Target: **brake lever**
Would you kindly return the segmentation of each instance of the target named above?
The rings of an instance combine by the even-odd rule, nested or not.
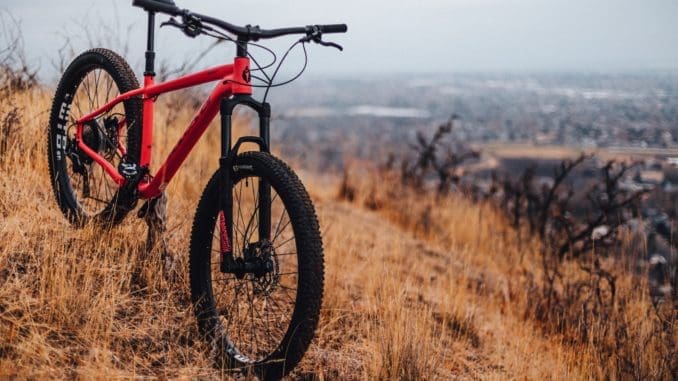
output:
[[[167,21],[160,24],[160,28],[166,26],[170,26],[178,28],[182,30],[189,37],[193,38],[201,34],[201,30],[203,27],[199,19],[190,16],[184,16],[183,23],[178,22],[172,17]]]
[[[301,42],[314,42],[327,47],[332,47],[337,49],[343,52],[343,47],[339,44],[322,40],[322,35],[318,29],[315,29],[304,37],[299,40]]]
[[[331,47],[338,49],[339,51],[343,51],[343,47],[337,43],[324,41],[323,40],[319,40],[314,42],[324,46]]]
[[[183,25],[178,22],[172,17],[167,21],[163,22],[160,24],[160,28],[167,26],[177,27],[178,28],[183,29]]]

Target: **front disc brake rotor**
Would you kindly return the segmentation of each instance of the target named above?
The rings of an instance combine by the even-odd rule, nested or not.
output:
[[[278,287],[280,276],[280,269],[277,256],[274,248],[272,244],[269,240],[263,240],[259,242],[249,244],[245,251],[245,261],[256,262],[258,270],[252,274],[252,281],[254,293],[258,295],[269,295]]]

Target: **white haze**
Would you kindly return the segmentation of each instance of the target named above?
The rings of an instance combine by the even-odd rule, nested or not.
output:
[[[256,24],[267,27],[343,22],[349,24],[349,34],[342,36],[326,36],[346,46],[344,53],[314,45],[309,48],[309,71],[311,75],[336,74],[356,76],[396,73],[430,73],[492,71],[568,71],[589,72],[671,70],[678,69],[678,0],[454,0],[446,1],[344,0],[340,1],[282,0],[253,1],[249,0],[175,0],[179,6],[225,19],[236,24]],[[27,53],[32,62],[38,64],[42,77],[55,78],[56,74],[52,63],[68,35],[78,51],[88,44],[85,34],[101,37],[102,24],[114,26],[117,32],[105,34],[107,40],[130,41],[128,57],[137,70],[141,70],[145,39],[145,12],[131,6],[132,1],[84,0],[2,0],[0,6],[21,20]],[[179,31],[162,29],[158,34],[157,49],[159,58],[174,61],[193,56],[210,42],[204,38],[193,40],[184,37]],[[211,53],[199,66],[206,66],[226,61],[232,56],[234,49],[222,47]],[[287,68],[289,73],[301,65],[297,51]],[[292,41],[288,39],[272,45],[281,50]]]

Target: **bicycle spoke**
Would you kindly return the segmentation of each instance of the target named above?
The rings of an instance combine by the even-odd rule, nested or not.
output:
[[[107,204],[109,203],[109,201],[97,198],[91,196],[87,198],[90,200],[92,200],[98,202],[98,203]]]
[[[89,110],[94,111],[95,109],[95,103],[91,93],[90,88],[89,77],[91,73],[89,74],[88,74],[83,83],[85,87],[87,96],[89,101]]]
[[[248,222],[247,227],[245,231],[247,239],[246,240],[250,239],[249,238],[249,233],[251,227],[252,229],[252,223],[255,218],[257,215],[259,208],[258,198],[254,198],[255,205],[253,213]],[[254,188],[254,185],[251,187]],[[254,231],[254,229],[251,230]]]
[[[213,279],[214,294],[219,314],[224,317],[224,327],[231,341],[238,351],[253,361],[267,355],[276,349],[287,329],[295,303],[296,294],[297,264],[295,258],[297,251],[293,245],[278,254],[274,248],[272,254],[276,257],[275,284],[267,286],[264,279],[248,272],[239,280],[232,274],[220,275],[221,253],[216,248],[211,249],[213,259],[210,265],[214,274]],[[232,191],[234,202],[233,224],[234,256],[236,251],[235,247],[245,248],[257,241],[261,206],[258,191],[261,180],[257,177],[247,177],[236,182]],[[270,202],[275,225],[273,240],[278,241],[277,248],[290,243],[294,244],[294,237],[288,237],[291,221],[278,192],[272,192]],[[219,225],[215,224],[212,241],[215,248],[220,240]],[[238,253],[236,258],[245,258],[244,253]],[[277,262],[281,258],[289,258],[289,260]]]
[[[296,238],[293,236],[291,237],[277,246],[275,246],[275,249],[279,249],[277,248],[281,247],[292,240]]]
[[[94,99],[96,103],[96,108],[98,108],[99,104],[99,91],[98,93],[99,88],[98,84],[101,73],[101,69],[96,69],[94,72]]]
[[[276,240],[280,233],[281,234],[284,230],[291,222],[292,221],[288,219],[288,221],[278,232],[279,225],[276,229],[276,234],[273,239],[274,242]]]
[[[107,84],[106,97],[106,101],[107,103],[109,99],[112,99],[109,96],[111,90],[113,86],[113,82],[109,76],[108,75],[106,80]]]
[[[85,215],[92,216],[99,214],[113,201],[117,194],[118,185],[110,178],[104,168],[90,158],[76,147],[69,143],[70,147],[69,155],[75,155],[77,159],[71,157],[67,166],[67,174],[77,201]],[[110,73],[101,67],[94,67],[81,78],[70,101],[69,125],[67,129],[68,142],[75,142],[77,120],[107,103],[114,96],[120,92]],[[124,159],[119,146],[126,147],[129,125],[126,124],[120,128],[111,126],[117,130],[109,132],[103,120],[113,115],[126,115],[123,103],[113,107],[97,117],[93,123],[89,123],[84,127],[83,138],[90,147],[115,167]],[[75,171],[73,167],[79,158],[79,164],[88,168],[85,175]]]
[[[247,289],[247,294],[248,298],[250,315],[251,316],[250,333],[250,343],[252,343],[252,350],[254,353],[254,345],[256,337],[255,333],[254,316],[254,311],[253,300],[252,300],[254,296],[254,285],[252,285],[252,290],[251,294]]]

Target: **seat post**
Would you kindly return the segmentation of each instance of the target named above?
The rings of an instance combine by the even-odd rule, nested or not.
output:
[[[143,114],[141,155],[139,165],[148,168],[151,162],[152,148],[152,140],[154,120],[154,97],[143,96]],[[145,55],[144,88],[146,88],[154,85],[154,78],[156,74],[154,70],[154,60],[155,56],[154,47],[154,30],[155,12],[149,11],[148,16],[147,48]]]
[[[154,60],[155,56],[154,47],[154,32],[155,16],[155,12],[148,12],[148,21],[147,44],[147,49],[145,55],[146,62],[145,63],[145,69],[144,76],[148,76],[152,77],[155,76],[154,67]]]

